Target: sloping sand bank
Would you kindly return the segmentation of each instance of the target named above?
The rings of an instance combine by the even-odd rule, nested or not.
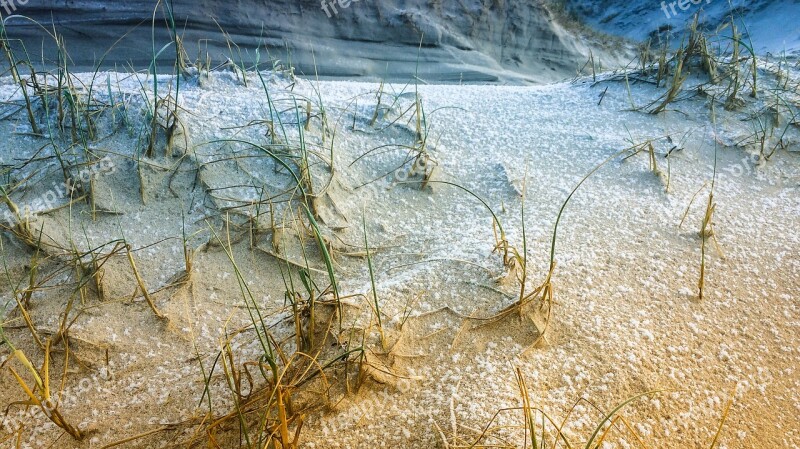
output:
[[[745,42],[753,47],[758,54],[800,54],[800,24],[796,19],[800,13],[800,2],[793,0],[741,0],[723,1],[709,0],[685,2],[671,1],[649,1],[645,2],[609,0],[602,1],[568,0],[568,9],[583,22],[598,30],[642,42],[652,38],[652,42],[669,41],[674,46],[679,45],[682,32],[698,13],[699,27],[712,32],[730,21],[732,16],[745,36]],[[730,26],[726,32],[730,36]]]
[[[261,47],[262,64],[268,59],[265,53],[297,68],[299,74],[337,78],[367,77],[374,79],[406,80],[415,73],[425,80],[451,83],[468,82],[538,83],[559,80],[573,76],[593,53],[595,60],[607,69],[627,64],[632,53],[621,44],[560,19],[545,2],[489,2],[473,0],[459,2],[381,1],[364,0],[350,3],[347,8],[331,6],[324,10],[318,0],[237,1],[232,2],[179,0],[174,2],[175,21],[191,59],[210,57],[214,64],[231,60],[251,65],[256,59],[255,48]],[[154,12],[154,3],[149,1],[101,2],[83,0],[70,2],[44,0],[19,6],[15,13],[32,18],[50,31],[55,25],[66,41],[74,70],[92,71],[101,59],[105,68],[133,66],[140,70],[149,66],[153,55],[152,22],[155,14],[157,43],[168,41],[163,6]],[[20,18],[9,21],[9,34],[24,41],[29,50],[38,53],[43,46],[53,56],[52,42],[38,26]],[[171,49],[162,56],[167,66],[173,54]]]

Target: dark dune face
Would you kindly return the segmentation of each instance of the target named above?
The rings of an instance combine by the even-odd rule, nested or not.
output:
[[[365,77],[408,80],[418,70],[421,79],[434,81],[545,82],[569,77],[587,61],[590,49],[606,68],[627,61],[623,54],[609,51],[578,37],[577,33],[562,26],[546,5],[538,1],[481,0],[444,1],[440,0],[342,1],[333,5],[327,0],[324,8],[319,0],[264,0],[200,1],[176,0],[173,8],[191,60],[206,52],[216,62],[229,58],[253,63],[256,48],[261,46],[261,62],[268,66],[270,57],[290,62],[302,73],[313,76],[315,64],[319,76],[340,78]],[[153,53],[152,20],[155,13],[156,50],[170,41],[161,6],[154,13],[155,1],[29,0],[25,6],[19,6],[16,13],[27,16],[64,35],[75,69],[90,70],[113,44],[124,35],[103,60],[106,67],[132,64],[137,69],[147,68]],[[52,40],[38,27],[18,19],[10,19],[8,29],[11,38],[22,38],[30,52],[39,55],[42,41],[52,56]],[[175,50],[170,48],[162,56],[162,67],[168,67]],[[221,28],[239,48],[230,50]]]

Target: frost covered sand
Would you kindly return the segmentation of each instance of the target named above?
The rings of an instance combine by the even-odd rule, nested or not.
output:
[[[642,393],[655,392],[627,404],[604,439],[610,447],[710,447],[728,404],[732,405],[717,440],[718,448],[800,447],[800,296],[800,168],[797,124],[779,112],[772,141],[785,143],[767,162],[758,158],[752,113],[770,105],[769,83],[740,110],[726,111],[716,96],[715,125],[710,118],[713,87],[691,78],[680,100],[659,116],[630,110],[658,98],[665,90],[631,78],[631,94],[620,74],[538,87],[426,86],[412,86],[310,81],[268,72],[249,75],[247,87],[233,73],[216,73],[180,83],[178,115],[169,150],[161,128],[148,158],[147,97],[152,101],[152,82],[143,75],[100,73],[95,99],[106,108],[95,116],[96,140],[84,146],[69,144],[69,130],[53,140],[32,136],[24,111],[5,118],[0,155],[8,198],[25,214],[25,204],[41,210],[27,224],[2,233],[4,333],[41,371],[43,352],[31,335],[51,341],[50,390],[62,392],[58,411],[86,437],[77,443],[41,414],[24,414],[26,396],[10,369],[35,386],[33,374],[4,345],[0,393],[3,447],[99,447],[132,438],[120,448],[196,444],[234,447],[241,438],[237,411],[256,399],[270,377],[264,347],[279,348],[278,369],[296,362],[307,371],[289,371],[278,402],[293,417],[286,430],[293,435],[302,419],[300,447],[401,447],[522,446],[525,433],[518,373],[524,376],[531,406],[546,412],[557,426],[546,424],[550,448],[558,425],[571,444],[582,446],[617,404]],[[514,270],[504,266],[490,212],[459,184],[484,200],[502,224],[509,246],[527,255],[527,295],[547,279],[554,224],[563,203],[583,177],[611,155],[652,140],[655,168],[648,152],[622,152],[586,181],[567,205],[557,234],[552,306],[534,301],[518,311],[487,321],[516,302],[520,288]],[[703,224],[715,162],[713,233],[706,236],[705,298],[698,299]],[[325,345],[311,345],[325,375],[296,353],[297,323],[302,335]],[[62,163],[73,178],[89,168],[93,174],[70,203]],[[297,200],[296,175],[309,196],[318,233]],[[3,100],[23,98],[9,78],[0,87]],[[157,87],[163,96],[176,81],[163,76]],[[790,111],[797,111],[797,94],[784,94]],[[319,303],[309,319],[308,288]],[[775,66],[764,63],[763,79],[775,78]],[[271,415],[266,436],[282,430]],[[421,159],[425,175],[408,172]],[[790,71],[788,85],[797,87],[798,73]],[[386,347],[375,314],[377,300]],[[31,317],[28,326],[15,297]]]

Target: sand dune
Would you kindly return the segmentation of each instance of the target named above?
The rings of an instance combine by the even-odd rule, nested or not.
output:
[[[273,56],[287,62],[286,46],[291,50],[291,61],[301,74],[314,75],[314,65],[321,76],[339,78],[368,77],[406,80],[418,70],[421,79],[443,82],[547,82],[571,77],[588,60],[590,51],[605,68],[615,67],[629,62],[630,52],[571,23],[566,26],[546,3],[527,1],[493,2],[474,0],[454,2],[391,1],[362,1],[325,12],[317,0],[287,0],[223,2],[178,0],[174,7],[179,28],[185,30],[185,42],[190,56],[193,60],[201,49],[217,61],[230,57],[238,62],[241,53],[229,49],[220,28],[242,49],[244,60],[253,61],[255,47],[265,45]],[[129,33],[106,58],[106,67],[131,62],[138,68],[146,68],[152,55],[151,23],[153,14],[153,1],[105,2],[79,0],[67,3],[48,0],[23,5],[15,12],[31,17],[50,29],[54,23],[64,35],[76,68],[90,70],[116,40]],[[8,30],[12,36],[24,39],[29,48],[41,48],[42,31],[19,20],[12,20]],[[158,12],[157,48],[169,41],[163,26],[163,12]],[[46,38],[44,45],[49,48],[52,41]]]
[[[800,52],[800,4],[797,0],[699,0],[678,2],[674,0],[652,1],[630,1],[608,0],[601,1],[569,0],[568,7],[582,22],[607,33],[626,37],[641,43],[650,39],[654,42],[669,40],[674,46],[679,44],[682,33],[695,14],[699,14],[699,26],[712,32],[735,16],[748,42],[752,42],[754,49],[760,54],[770,53],[778,55],[784,52],[797,56]]]

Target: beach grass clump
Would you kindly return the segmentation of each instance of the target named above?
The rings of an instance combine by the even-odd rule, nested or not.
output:
[[[652,79],[657,88],[664,86],[668,89],[659,98],[642,108],[652,114],[658,114],[667,110],[669,106],[684,98],[692,98],[691,92],[687,91],[686,84],[690,77],[694,77],[698,83],[694,87],[701,92],[713,90],[716,96],[724,99],[725,109],[731,111],[739,110],[747,105],[740,93],[749,86],[749,97],[757,100],[760,85],[758,59],[745,25],[732,14],[729,20],[712,33],[700,29],[699,13],[693,17],[679,46],[674,52],[670,52],[668,42],[663,42],[656,57],[651,57],[650,52],[642,51],[639,56],[640,66],[635,72],[646,79]],[[727,85],[720,91],[715,87],[726,81]],[[651,74],[653,66],[657,66],[654,78]],[[745,34],[740,31],[740,27],[745,27]]]
[[[242,299],[250,319],[250,328],[227,333],[210,368],[203,367],[205,387],[200,403],[208,402],[208,417],[198,424],[202,430],[195,433],[186,444],[200,444],[204,441],[219,441],[235,427],[239,442],[249,448],[273,447],[290,448],[299,447],[299,439],[307,413],[325,404],[325,395],[302,401],[304,388],[316,383],[324,391],[329,390],[335,373],[342,372],[346,380],[352,360],[362,360],[363,351],[361,347],[341,346],[336,337],[335,322],[341,320],[340,307],[332,263],[329,267],[331,287],[320,289],[311,271],[288,265],[283,269],[287,303],[291,306],[287,313],[293,322],[294,339],[280,339],[268,321],[261,304],[255,298],[237,263],[229,229],[222,235],[212,230],[214,237],[227,256],[236,277]],[[211,381],[219,369],[234,406],[232,411],[220,413],[213,407]],[[262,352],[256,361],[240,361],[233,344],[234,340],[243,338],[248,331],[254,332]],[[313,226],[318,226],[307,208],[305,213]],[[300,283],[308,296],[305,300],[301,291],[294,287]],[[356,362],[355,370],[360,373],[361,367]]]
[[[35,77],[27,79],[21,76],[19,70],[19,66],[26,66],[31,74],[36,74],[32,65],[28,59],[18,60],[12,50],[11,41],[8,37],[5,20],[0,14],[0,51],[2,51],[8,64],[10,73],[14,82],[19,85],[24,98],[24,108],[27,114],[28,121],[31,127],[33,134],[40,134],[40,130],[34,113],[33,102],[28,90],[28,86],[31,80],[35,80]]]
[[[11,198],[8,191],[1,185],[0,190],[1,199],[10,212],[13,222],[9,224],[4,223],[0,224],[0,229],[4,229],[9,231],[17,238],[27,246],[31,248],[37,248],[42,240],[36,236],[30,222],[30,217],[23,213],[15,202]]]
[[[70,423],[60,410],[60,397],[51,390],[50,370],[51,346],[49,339],[43,348],[44,360],[40,369],[37,369],[23,351],[16,348],[7,337],[0,325],[0,344],[7,347],[12,353],[12,357],[7,358],[0,366],[0,372],[8,370],[28,399],[20,404],[40,410],[47,419],[74,439],[80,441],[84,439],[85,433],[76,426]],[[21,365],[23,369],[22,374],[12,365]]]

